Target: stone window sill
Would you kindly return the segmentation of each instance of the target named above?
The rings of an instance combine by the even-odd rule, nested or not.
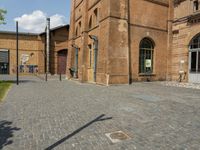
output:
[[[139,73],[139,76],[156,76],[156,74],[154,73]]]

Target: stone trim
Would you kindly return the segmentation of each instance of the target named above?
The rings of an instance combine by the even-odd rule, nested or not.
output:
[[[88,8],[88,12],[89,11],[98,4],[101,0],[97,0],[93,5]]]
[[[167,1],[168,0],[144,0],[147,1],[160,5],[167,7],[169,7],[169,5]]]
[[[177,5],[186,0],[174,0],[174,4]]]
[[[146,26],[137,24],[133,24],[129,23],[130,26],[133,26],[142,28],[146,28],[154,30],[156,30],[164,32],[168,32],[168,30],[166,29],[167,30],[158,28]]]

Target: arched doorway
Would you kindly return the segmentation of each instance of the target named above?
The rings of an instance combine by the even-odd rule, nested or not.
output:
[[[67,59],[67,55],[68,53],[67,49],[62,50],[58,51],[58,55],[57,68],[57,73],[60,74],[66,74]]]
[[[189,82],[196,83],[200,83],[200,34],[199,34],[193,38],[190,43],[189,48]]]

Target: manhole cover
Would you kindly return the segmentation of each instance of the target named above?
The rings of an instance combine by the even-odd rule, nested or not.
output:
[[[122,131],[115,131],[117,132],[108,133],[104,134],[113,142],[111,143],[116,143],[126,140],[130,139],[130,137]]]

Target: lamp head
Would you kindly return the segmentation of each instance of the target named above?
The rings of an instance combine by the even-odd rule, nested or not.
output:
[[[94,35],[89,35],[89,36],[92,40],[97,41],[98,39],[98,37]]]

